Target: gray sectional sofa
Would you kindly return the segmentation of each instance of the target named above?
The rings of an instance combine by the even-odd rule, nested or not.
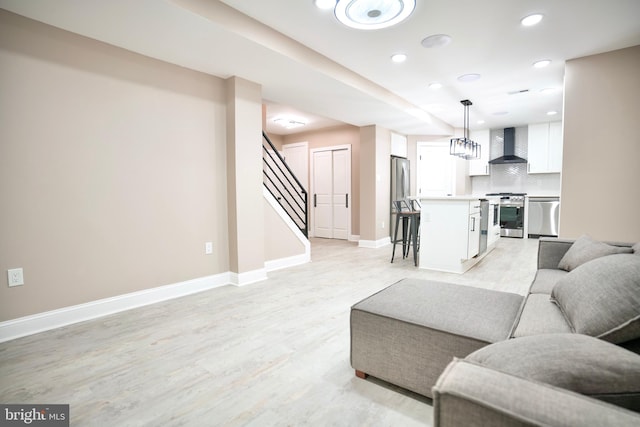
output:
[[[640,244],[597,242],[585,236],[575,240],[541,238],[539,242],[537,274],[526,296],[440,282],[405,279],[355,304],[351,310],[351,364],[360,378],[370,375],[434,399],[435,425],[503,425],[549,425],[557,425],[547,421],[557,418],[553,411],[542,411],[538,406],[556,400],[571,408],[579,408],[573,420],[564,406],[566,425],[580,425],[583,417],[593,413],[609,416],[622,426],[627,418],[640,425],[640,415],[623,408],[640,411],[640,339]],[[633,385],[620,389],[613,387],[615,398],[611,398],[610,387],[603,392],[573,386],[596,372],[610,373],[613,369],[617,374],[596,383],[619,386],[622,378],[632,379]],[[545,412],[549,417],[536,420],[533,415]],[[501,402],[508,402],[505,411],[498,410]],[[523,393],[512,393],[515,386],[522,387]],[[548,367],[559,360],[563,361],[553,370]],[[584,364],[582,371],[567,368]],[[602,405],[614,408],[607,415]],[[481,398],[495,397],[495,401],[484,402]],[[535,405],[530,396],[539,396]],[[551,380],[565,378],[565,382]]]

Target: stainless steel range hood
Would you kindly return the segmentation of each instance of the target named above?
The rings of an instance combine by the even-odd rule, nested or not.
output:
[[[495,159],[489,161],[489,164],[508,164],[523,163],[527,163],[526,159],[519,157],[515,155],[515,128],[511,127],[512,128],[504,128],[504,155]]]

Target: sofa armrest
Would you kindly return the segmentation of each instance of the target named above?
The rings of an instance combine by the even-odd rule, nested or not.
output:
[[[539,269],[557,269],[560,261],[571,246],[576,241],[573,239],[563,239],[542,237],[539,239],[537,267]]]
[[[467,427],[497,425],[511,427],[534,426],[640,426],[640,414],[579,394],[545,384],[528,380],[500,372],[459,359],[454,359],[442,373],[433,389],[434,427],[463,426]]]

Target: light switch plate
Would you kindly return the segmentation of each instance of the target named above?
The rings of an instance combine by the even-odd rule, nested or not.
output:
[[[14,269],[11,269],[7,270],[8,276],[8,286],[11,287],[24,285],[24,281],[23,270],[22,268],[18,268]]]

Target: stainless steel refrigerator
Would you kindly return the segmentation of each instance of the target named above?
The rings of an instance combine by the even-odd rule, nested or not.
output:
[[[393,240],[395,230],[396,214],[395,209],[393,205],[393,201],[400,200],[406,200],[410,195],[410,163],[408,159],[401,157],[391,156],[391,174],[390,209],[390,220],[389,224],[390,236]]]

